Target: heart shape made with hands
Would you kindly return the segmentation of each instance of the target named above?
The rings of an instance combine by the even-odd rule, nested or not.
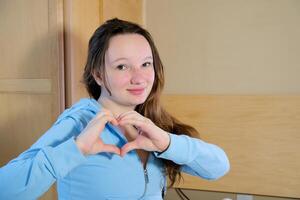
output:
[[[158,127],[149,119],[143,116],[135,111],[126,112],[122,114],[116,119],[109,110],[103,110],[94,117],[82,132],[77,138],[76,142],[81,151],[85,154],[94,154],[102,152],[109,152],[117,154],[123,156],[130,151],[136,149],[141,149],[147,151],[163,151],[169,145],[170,139],[168,133]],[[117,146],[109,144],[104,143],[99,136],[99,132],[101,133],[104,128],[106,123],[110,123],[115,126],[118,126],[123,134],[124,134],[128,141],[122,148],[118,148]]]

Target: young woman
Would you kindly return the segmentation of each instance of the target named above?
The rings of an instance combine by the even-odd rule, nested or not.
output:
[[[157,200],[162,199],[166,188],[166,175],[170,181],[169,185],[173,185],[179,178],[182,171],[206,179],[216,179],[227,173],[229,169],[229,163],[226,155],[223,150],[215,145],[190,137],[197,133],[195,129],[180,122],[166,112],[160,104],[159,100],[164,84],[164,78],[163,67],[157,50],[149,33],[138,25],[133,23],[116,19],[112,19],[100,26],[94,33],[89,42],[88,57],[83,76],[83,80],[91,97],[83,99],[62,113],[52,127],[34,144],[26,151],[0,169],[0,199],[36,199],[49,189],[52,184],[57,182],[58,198],[67,200],[88,199],[146,199]]]

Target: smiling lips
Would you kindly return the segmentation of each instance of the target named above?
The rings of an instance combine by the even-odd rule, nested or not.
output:
[[[135,89],[127,89],[127,92],[128,90],[131,94],[136,95],[140,95],[144,92],[145,88],[137,88]]]

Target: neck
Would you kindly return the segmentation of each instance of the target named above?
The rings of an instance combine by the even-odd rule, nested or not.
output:
[[[134,110],[134,107],[130,106],[121,105],[107,98],[100,96],[98,100],[99,103],[106,109],[110,110],[116,118],[121,114],[126,112]]]

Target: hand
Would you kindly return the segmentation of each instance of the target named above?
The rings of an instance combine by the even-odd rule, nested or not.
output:
[[[121,152],[121,156],[123,156],[128,152],[134,149],[142,149],[148,151],[154,151],[161,152],[163,151],[169,146],[170,140],[169,134],[165,131],[158,127],[149,119],[141,115],[135,111],[130,111],[120,115],[117,119],[120,126],[132,125],[133,126],[137,129],[139,133],[133,141],[127,143],[122,147]]]
[[[100,137],[99,136],[103,130],[105,126],[106,123],[110,122],[117,127],[118,123],[117,121],[109,110],[103,109],[91,120],[85,128],[76,139],[76,143],[81,152],[86,155],[91,154],[96,154],[102,152],[109,152],[114,153],[120,155],[120,150],[117,146],[108,144],[104,144]]]

